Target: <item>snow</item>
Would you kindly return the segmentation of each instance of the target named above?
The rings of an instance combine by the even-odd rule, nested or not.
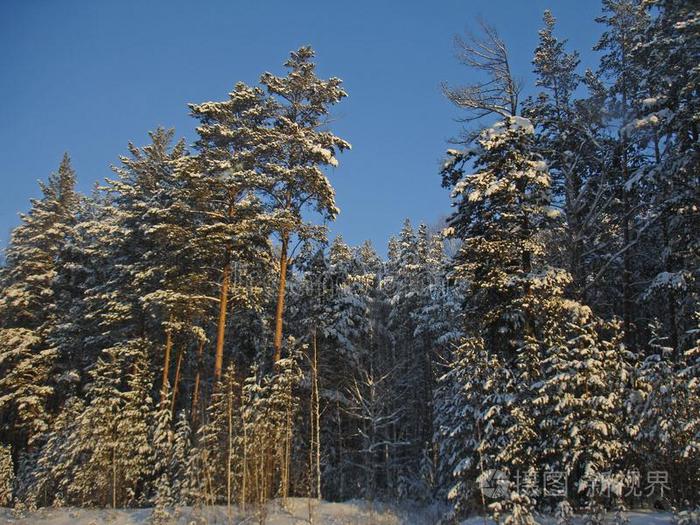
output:
[[[624,513],[629,520],[629,525],[671,525],[673,516],[669,513],[663,513],[640,510],[631,512]],[[466,520],[461,521],[459,525],[478,525],[493,524],[494,522],[489,519],[485,520],[480,516],[473,516]],[[556,521],[555,517],[535,515],[535,521],[542,525],[554,525]],[[582,516],[575,516],[572,522],[575,525],[581,525],[585,522]],[[614,517],[614,512],[611,512],[606,515],[606,523],[613,523]]]
[[[303,498],[288,498],[286,504],[279,500],[268,504],[263,513],[251,510],[245,515],[233,508],[230,520],[225,506],[209,507],[203,510],[186,507],[174,510],[172,524],[185,525],[192,523],[224,524],[257,523],[260,516],[266,516],[261,522],[267,525],[295,525],[303,523],[313,523],[319,525],[357,525],[361,524],[384,525],[432,525],[445,515],[446,509],[437,505],[419,506],[414,503],[405,503],[400,506],[357,500],[342,503],[320,502]],[[10,509],[0,509],[0,522],[9,525],[142,525],[150,522],[152,509],[103,509],[47,508],[28,514],[23,518],[15,517]],[[640,510],[626,513],[630,525],[671,525],[672,514]],[[481,516],[474,516],[462,521],[459,525],[483,525],[492,521]],[[555,525],[555,518],[548,516],[536,516],[536,521],[543,525]],[[575,525],[584,523],[580,516],[573,519]],[[607,521],[611,523],[614,515],[611,511]]]
[[[212,524],[264,523],[268,525],[296,525],[304,523],[313,523],[319,525],[358,525],[362,524],[383,525],[433,525],[444,514],[445,509],[435,505],[421,507],[412,503],[404,503],[400,507],[383,503],[355,500],[342,503],[320,502],[303,498],[288,498],[285,504],[280,500],[269,503],[261,513],[252,508],[244,515],[234,507],[229,518],[226,506],[208,507],[202,510],[188,507],[177,509],[173,514],[173,520],[167,523],[182,525],[205,523]],[[0,523],[11,525],[138,525],[150,523],[152,509],[106,509],[46,508],[29,514],[22,518],[14,517],[10,509],[0,509]]]
[[[334,167],[338,167],[338,163],[337,159],[333,156],[333,152],[330,150],[319,146],[312,147],[312,151],[321,155],[325,162],[329,164]]]
[[[531,121],[525,117],[517,116],[510,116],[505,120],[497,122],[489,128],[486,128],[482,133],[483,137],[489,140],[493,139],[505,133],[510,129],[515,130],[521,130],[528,134],[534,134],[534,127]]]

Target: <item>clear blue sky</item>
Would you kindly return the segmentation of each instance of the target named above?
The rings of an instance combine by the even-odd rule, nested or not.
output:
[[[18,212],[28,209],[29,199],[39,194],[37,182],[56,169],[64,151],[70,152],[83,192],[111,174],[110,168],[126,150],[128,140],[140,146],[147,142],[147,131],[161,125],[174,128],[191,143],[195,121],[188,116],[186,103],[223,99],[237,80],[253,83],[263,71],[282,72],[281,65],[289,51],[308,43],[316,49],[320,75],[341,77],[350,96],[336,108],[334,130],[353,144],[353,150],[340,156],[340,167],[329,174],[342,212],[331,231],[356,244],[369,237],[383,254],[388,236],[398,231],[404,218],[432,223],[449,212],[449,198],[441,186],[437,168],[448,139],[459,132],[458,111],[442,97],[439,82],[468,83],[470,73],[453,58],[452,36],[474,26],[479,15],[495,25],[510,48],[514,69],[532,92],[531,59],[544,9],[551,8],[559,22],[559,30],[582,55],[583,65],[595,67],[596,58],[590,50],[601,32],[593,20],[601,8],[597,0],[527,0],[265,1],[102,1],[4,0],[0,5],[0,247],[6,244],[10,229],[18,223]]]

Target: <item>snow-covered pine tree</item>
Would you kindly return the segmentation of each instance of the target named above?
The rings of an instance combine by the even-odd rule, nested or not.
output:
[[[469,368],[458,375],[471,376],[483,366],[483,360],[500,359],[502,367],[487,369],[485,397],[473,408],[476,419],[471,425],[482,427],[474,447],[467,445],[452,462],[458,474],[469,468],[501,470],[511,475],[537,465],[536,432],[532,385],[540,378],[540,352],[536,342],[540,311],[553,283],[560,279],[560,271],[540,264],[544,248],[537,234],[553,224],[555,215],[550,207],[550,180],[546,165],[534,151],[534,129],[526,118],[512,116],[482,131],[473,148],[464,153],[452,150],[444,171],[444,184],[453,189],[455,212],[449,221],[448,234],[461,239],[462,245],[454,261],[456,276],[469,284],[471,296],[467,309],[464,346],[468,357],[453,364]],[[470,494],[456,488],[451,491],[454,499]],[[454,501],[458,507],[469,509],[470,501]],[[474,174],[465,173],[466,164],[473,160]]]
[[[700,426],[697,416],[700,406],[697,395],[698,371],[693,364],[693,349],[679,358],[675,349],[668,344],[668,338],[658,335],[661,329],[658,325],[651,330],[655,336],[651,342],[652,353],[644,359],[635,377],[636,397],[631,398],[630,411],[633,416],[634,457],[643,465],[642,474],[652,471],[668,471],[668,487],[665,496],[676,505],[683,505],[683,501],[696,501],[698,479],[692,475],[700,467],[700,449],[698,437]]]
[[[152,503],[161,510],[165,508],[172,508],[174,504],[172,493],[173,482],[171,469],[174,462],[174,434],[172,420],[172,410],[169,402],[170,392],[170,385],[166,382],[161,388],[161,393],[165,394],[159,403],[157,408],[152,411],[149,427],[149,438],[152,454],[150,471],[154,485],[152,495]]]
[[[448,233],[463,241],[454,262],[456,276],[468,282],[470,298],[467,304],[464,348],[466,358],[453,364],[466,370],[451,374],[468,378],[483,376],[484,393],[473,408],[465,407],[463,413],[472,413],[476,419],[472,423],[459,422],[452,432],[457,433],[466,424],[478,429],[476,443],[471,437],[463,449],[454,451],[462,457],[452,460],[456,476],[473,467],[482,473],[492,468],[512,476],[535,469],[548,461],[542,425],[548,426],[548,418],[557,414],[557,394],[540,395],[553,380],[556,385],[561,370],[548,370],[547,360],[589,362],[591,351],[600,352],[600,366],[606,371],[602,377],[598,370],[573,369],[572,396],[586,406],[583,425],[595,429],[603,454],[593,453],[586,473],[595,473],[612,464],[621,450],[613,429],[622,403],[617,393],[625,378],[623,358],[610,335],[596,326],[597,319],[581,318],[582,312],[590,312],[586,307],[565,298],[564,291],[572,279],[566,271],[548,265],[543,236],[555,223],[558,214],[551,207],[550,178],[546,164],[536,152],[533,126],[526,118],[512,116],[484,130],[471,148],[465,152],[451,151],[444,173],[444,183],[453,189],[456,211],[450,219]],[[459,508],[468,508],[471,492],[462,480],[451,493]],[[595,395],[575,391],[576,380],[588,385],[592,381],[602,391]],[[468,161],[472,163],[472,173],[465,172]],[[582,459],[576,454],[571,466]],[[602,418],[606,427],[602,428],[598,421]]]
[[[268,448],[273,443],[271,450],[278,478],[275,492],[269,494],[285,499],[289,494],[292,477],[291,467],[293,459],[292,455],[300,401],[298,395],[299,386],[303,376],[300,365],[301,357],[297,350],[288,356],[277,362],[277,370],[267,382],[267,395],[264,403],[266,408],[262,413],[267,415],[268,420],[265,424],[271,433],[267,437]],[[293,341],[287,341],[291,345]]]
[[[199,120],[197,148],[200,153],[182,169],[189,198],[196,206],[195,216],[200,220],[195,241],[203,251],[215,254],[215,260],[209,264],[219,271],[212,279],[218,282],[218,311],[216,323],[216,343],[214,355],[214,378],[219,380],[223,370],[225,342],[230,310],[229,301],[232,296],[237,298],[237,307],[248,307],[246,295],[256,288],[252,287],[231,288],[235,283],[233,272],[245,280],[246,272],[253,271],[270,256],[267,238],[270,226],[259,201],[259,192],[271,185],[265,173],[265,167],[275,155],[266,133],[274,114],[274,105],[260,88],[238,83],[225,101],[190,104],[192,115]]]
[[[271,150],[271,156],[266,158],[265,170],[270,178],[266,184],[267,198],[273,208],[274,229],[278,233],[280,242],[279,257],[279,282],[275,315],[274,359],[276,363],[281,357],[286,278],[291,252],[290,245],[295,235],[303,239],[317,236],[319,231],[304,220],[303,211],[311,207],[325,219],[334,219],[338,212],[333,189],[321,168],[328,166],[337,166],[336,152],[351,148],[350,144],[322,127],[326,122],[330,108],[347,95],[341,86],[342,81],[334,77],[324,81],[317,77],[313,60],[315,53],[310,47],[302,47],[291,54],[284,66],[289,70],[287,75],[282,77],[267,73],[262,75],[260,81],[275,102],[274,121],[264,138]]]
[[[646,207],[641,196],[643,191],[635,182],[634,174],[643,167],[645,162],[637,140],[629,134],[629,126],[635,116],[635,107],[640,99],[642,79],[645,73],[634,59],[633,49],[639,44],[648,21],[638,0],[602,0],[603,14],[595,20],[604,25],[605,30],[594,49],[603,52],[597,74],[604,94],[604,103],[607,110],[607,149],[601,148],[599,155],[606,160],[607,177],[615,199],[610,211],[617,228],[609,228],[611,246],[603,257],[600,269],[596,269],[596,276],[605,274],[603,295],[613,306],[613,314],[622,317],[626,347],[633,350],[637,348],[644,325],[636,319],[638,315],[636,307],[639,291],[635,283],[635,276],[639,271],[639,258],[634,255],[641,236],[653,221],[645,212]]]
[[[327,429],[322,435],[322,445],[326,456],[334,458],[333,467],[327,467],[328,494],[341,493],[353,475],[354,468],[352,456],[355,446],[354,440],[349,436],[353,423],[348,416],[349,405],[348,390],[356,379],[368,365],[372,346],[373,329],[372,322],[372,293],[377,284],[376,275],[367,265],[371,261],[361,262],[359,253],[343,242],[342,238],[336,237],[329,250],[327,275],[328,289],[323,301],[319,319],[318,358],[320,397],[324,415],[323,422]]]
[[[242,455],[238,449],[239,441],[241,410],[240,404],[241,394],[241,388],[236,369],[231,363],[225,370],[220,380],[215,384],[207,412],[207,420],[201,431],[201,438],[200,446],[206,448],[210,470],[208,475],[209,481],[212,485],[212,495],[215,502],[225,503],[230,508],[237,500],[240,489],[243,465],[242,460]]]
[[[150,340],[162,346],[162,351],[152,356],[152,369],[159,372],[161,389],[170,382],[174,398],[180,383],[171,380],[173,367],[177,380],[181,375],[182,356],[188,348],[198,348],[206,338],[200,326],[211,305],[208,274],[201,269],[209,267],[207,253],[194,240],[198,216],[192,211],[196,206],[184,185],[180,167],[189,163],[183,140],[173,144],[174,131],[159,128],[150,134],[151,143],[141,148],[129,144],[130,156],[121,156],[121,166],[114,168],[118,178],[108,181],[107,194],[110,206],[118,211],[114,216],[114,232],[120,237],[111,242],[110,262],[116,262],[116,271],[111,272],[103,291],[109,299],[107,308],[111,316],[103,322],[111,339],[129,338],[145,332]]]
[[[697,99],[700,81],[696,66],[700,55],[697,11],[690,3],[679,1],[647,1],[642,5],[651,21],[634,49],[634,59],[644,71],[635,119],[629,124],[630,132],[646,141],[653,161],[635,176],[636,180],[649,186],[649,200],[657,220],[643,247],[652,257],[650,281],[642,296],[648,304],[651,316],[658,318],[668,339],[668,345],[674,348],[677,358],[694,342],[683,337],[694,326],[698,295],[697,278],[699,266],[697,240],[691,233],[700,227],[697,211],[700,180],[697,175],[700,162],[697,121],[700,110]]]
[[[475,508],[480,508],[481,512],[487,512],[486,502],[477,485],[477,480],[481,473],[489,470],[483,454],[479,450],[486,431],[485,415],[482,411],[494,406],[500,385],[494,372],[504,368],[500,356],[485,351],[483,339],[477,337],[463,340],[446,363],[446,373],[439,378],[436,394],[435,428],[438,453],[437,494],[442,495],[453,504],[456,515],[464,515]],[[495,411],[488,415],[493,417]]]
[[[431,238],[426,225],[421,224],[415,233],[410,221],[406,220],[400,233],[390,244],[388,259],[382,274],[382,292],[386,294],[388,305],[387,327],[391,340],[385,363],[376,369],[377,373],[395,369],[389,376],[395,383],[392,390],[405,393],[399,396],[402,416],[397,424],[398,433],[395,440],[407,443],[396,451],[401,457],[394,459],[397,466],[397,492],[403,497],[422,497],[429,490],[426,486],[425,468],[430,469],[431,461],[426,461],[432,454],[431,447],[433,432],[432,406],[434,383],[433,375],[434,353],[437,347],[437,339],[449,332],[440,333],[441,328],[451,321],[447,318],[438,319],[430,316],[446,305],[445,300],[449,301],[447,291],[447,282],[443,279],[445,271],[441,239]]]
[[[256,365],[252,366],[250,375],[244,380],[241,395],[241,421],[235,443],[240,453],[236,458],[241,461],[239,502],[243,508],[248,501],[260,507],[273,497],[287,498],[289,491],[293,444],[299,404],[297,393],[303,375],[299,364],[300,356],[295,353],[290,357],[279,360],[277,371],[266,374]],[[305,459],[302,464],[307,464]]]
[[[12,504],[13,496],[14,472],[12,455],[10,446],[0,445],[0,507],[8,507]]]
[[[533,58],[534,72],[537,76],[536,84],[542,90],[536,97],[525,101],[523,112],[535,124],[538,135],[538,146],[547,160],[552,180],[553,203],[560,205],[563,216],[562,231],[558,229],[548,233],[553,238],[551,259],[558,265],[567,269],[572,275],[572,290],[577,298],[582,298],[591,284],[587,279],[591,274],[590,264],[598,248],[593,241],[599,236],[601,228],[609,227],[604,215],[613,198],[599,159],[602,123],[599,112],[591,111],[584,101],[573,98],[583,79],[577,73],[579,54],[566,52],[566,40],[560,40],[554,35],[555,19],[548,9],[544,14],[544,28],[539,31],[539,42]],[[555,241],[563,234],[563,244]]]
[[[160,401],[158,409],[153,411],[149,438],[152,449],[152,458],[150,476],[153,480],[151,484],[151,495],[149,503],[154,507],[151,516],[151,523],[156,524],[166,524],[172,522],[172,513],[176,503],[174,492],[173,468],[175,467],[174,442],[175,438],[172,425],[172,409],[168,401],[170,394],[169,384],[166,382],[161,388],[161,393],[165,394]]]
[[[621,327],[615,322],[606,322],[595,316],[587,306],[565,299],[544,312],[548,318],[543,322],[541,341],[544,348],[543,378],[536,386],[539,391],[535,403],[540,408],[539,425],[539,446],[542,451],[542,469],[565,473],[574,499],[581,498],[584,492],[596,492],[592,487],[613,481],[621,475],[623,460],[629,449],[627,429],[629,425],[625,410],[626,399],[630,394],[630,364],[635,358],[620,342]]]
[[[455,360],[454,349],[463,336],[463,323],[461,316],[464,298],[462,281],[455,281],[450,278],[449,258],[445,250],[445,239],[441,232],[432,236],[423,274],[425,281],[419,290],[419,308],[413,315],[415,322],[414,335],[422,340],[425,347],[426,357],[429,361],[429,387],[432,397],[429,401],[433,434],[426,448],[421,477],[438,497],[445,497],[453,483],[451,473],[454,467],[447,467],[452,457],[445,451],[456,441],[464,439],[463,435],[457,438],[442,434],[442,429],[451,428],[454,423],[446,423],[453,417],[461,417],[454,413],[454,399],[461,396],[461,380],[453,376],[441,377],[449,372],[445,365]]]
[[[176,423],[171,461],[169,468],[171,476],[172,490],[172,495],[175,505],[181,507],[187,505],[190,500],[190,496],[189,492],[191,481],[188,474],[188,464],[193,453],[192,436],[191,428],[188,416],[186,411],[183,410],[179,412]]]
[[[140,502],[138,488],[149,479],[150,470],[149,460],[152,456],[152,448],[149,438],[149,425],[152,407],[151,391],[153,383],[147,355],[152,349],[144,340],[136,340],[105,350],[91,374],[93,380],[87,388],[89,403],[78,417],[76,428],[64,445],[64,452],[75,464],[69,466],[72,478],[64,480],[67,500],[115,507]]]
[[[98,359],[101,346],[89,337],[101,333],[97,319],[89,314],[89,291],[99,285],[107,268],[100,256],[104,252],[98,244],[103,230],[103,221],[109,214],[97,196],[82,198],[76,212],[75,223],[66,237],[57,258],[57,274],[54,281],[55,316],[49,327],[46,345],[55,352],[54,378],[55,382],[52,404],[60,408],[80,392],[89,379],[87,372]]]
[[[370,310],[371,290],[374,283],[375,274],[365,272],[358,260],[358,254],[347,245],[340,237],[336,237],[329,250],[329,277],[333,287],[331,298],[322,313],[324,327],[321,334],[329,340],[330,351],[337,355],[341,362],[346,374],[352,376],[352,371],[358,369],[367,358],[371,330],[370,319]],[[342,387],[334,381],[328,381],[337,388]]]
[[[37,501],[45,505],[57,505],[73,503],[71,485],[75,471],[80,465],[79,455],[83,452],[80,446],[79,425],[79,418],[85,409],[85,402],[78,396],[71,396],[62,405],[61,410],[53,421],[51,431],[39,454],[34,468],[27,472],[19,480],[18,497],[24,501]]]
[[[54,282],[57,272],[57,257],[72,227],[79,197],[75,190],[75,176],[69,156],[65,154],[57,172],[50,175],[47,183],[40,183],[42,198],[32,200],[31,210],[22,216],[22,223],[13,231],[5,256],[5,264],[0,270],[0,392],[0,419],[3,423],[0,433],[0,441],[11,444],[19,451],[32,442],[48,429],[50,418],[46,404],[53,391],[51,373],[57,354],[47,343],[46,339],[56,312],[55,305]]]
[[[177,503],[175,492],[174,470],[181,466],[176,462],[182,458],[176,458],[174,446],[175,438],[172,426],[172,410],[169,402],[170,390],[167,381],[161,388],[162,398],[157,409],[153,414],[153,419],[151,423],[150,436],[153,455],[150,474],[152,479],[150,503],[153,507],[151,522],[155,524],[164,524],[172,522],[172,512]],[[183,461],[182,467],[186,466]]]
[[[489,506],[494,521],[499,525],[537,525],[537,521],[533,518],[534,501],[529,497],[514,491],[509,490],[509,494],[501,501],[493,503]]]

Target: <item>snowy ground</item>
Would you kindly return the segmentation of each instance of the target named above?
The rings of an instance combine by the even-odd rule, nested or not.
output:
[[[170,523],[180,525],[202,525],[227,524],[238,525],[263,523],[267,525],[299,525],[304,524],[327,525],[435,525],[442,513],[438,506],[422,507],[411,505],[394,506],[363,501],[354,501],[342,503],[317,502],[299,498],[289,498],[285,506],[280,502],[269,503],[264,512],[243,514],[234,510],[229,518],[226,507],[209,508],[204,512],[187,508],[178,510]],[[80,509],[43,509],[23,517],[15,517],[10,509],[0,509],[0,525],[143,525],[151,522],[151,509],[106,510]],[[630,525],[669,525],[672,517],[669,513],[629,512]],[[462,525],[483,525],[489,522],[480,517],[474,517],[462,522]],[[547,525],[555,523],[553,519],[539,518],[539,522]]]

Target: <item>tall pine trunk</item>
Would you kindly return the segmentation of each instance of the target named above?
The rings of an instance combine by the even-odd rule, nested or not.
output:
[[[233,248],[230,241],[226,247],[220,292],[219,303],[219,312],[217,324],[217,339],[215,353],[215,359],[214,378],[217,382],[221,377],[223,362],[223,353],[225,338],[225,332],[227,317],[228,297],[231,278],[231,265],[233,252]],[[234,216],[234,204],[236,196],[233,195],[229,204],[227,214],[230,222]]]
[[[282,232],[282,243],[280,253],[280,276],[277,302],[275,318],[274,351],[273,361],[276,363],[281,359],[282,335],[283,327],[283,319],[288,260],[288,252],[289,232]]]
[[[219,302],[219,310],[217,326],[217,337],[215,355],[214,380],[218,381],[221,377],[223,362],[223,354],[225,335],[225,330],[227,317],[228,295],[230,285],[231,273],[230,267],[231,259],[231,248],[229,247],[226,252],[221,284]]]
[[[229,378],[227,396],[227,429],[228,433],[227,438],[227,514],[230,520],[231,514],[232,492],[232,474],[233,452],[233,391],[232,378]]]

